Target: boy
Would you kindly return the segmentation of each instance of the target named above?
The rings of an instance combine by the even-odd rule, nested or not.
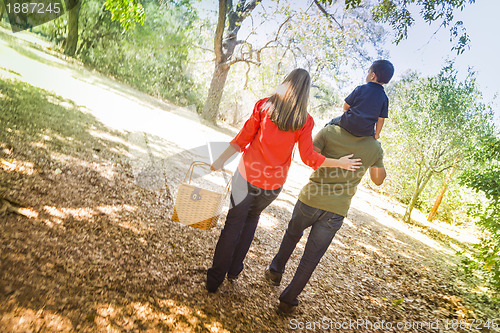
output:
[[[346,98],[343,109],[344,113],[339,117],[332,119],[327,125],[337,124],[355,136],[372,136],[376,139],[378,139],[384,123],[384,119],[388,117],[388,106],[389,102],[384,90],[383,84],[387,84],[391,79],[394,73],[394,68],[391,62],[384,60],[377,60],[370,67],[366,80],[366,84],[356,87],[352,93]]]

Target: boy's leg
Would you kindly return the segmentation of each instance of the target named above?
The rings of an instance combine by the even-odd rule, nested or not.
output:
[[[284,235],[278,252],[270,264],[269,269],[274,273],[278,273],[282,274],[285,270],[285,266],[289,258],[303,234],[303,231],[314,223],[320,210],[307,205],[298,200],[294,208],[291,219],[288,225],[288,227]]]
[[[325,125],[325,127],[329,125],[338,125],[340,122],[341,116],[339,116],[332,119],[332,120]]]
[[[328,248],[336,233],[342,225],[344,217],[331,212],[321,211],[323,212],[312,226],[303,255],[292,280],[279,297],[280,301],[284,302],[291,305],[298,305],[297,297],[302,291],[309,280],[314,270],[322,257]]]
[[[325,126],[325,127],[329,125],[337,125],[341,127],[347,131],[354,136],[361,137],[366,135],[359,135],[361,134],[357,133],[357,129],[353,128],[350,127],[352,126],[347,126],[344,124],[341,125],[340,122],[342,116],[337,116],[339,117],[334,118],[328,123]],[[371,136],[370,134],[369,136]]]
[[[255,231],[262,211],[272,203],[280,193],[282,188],[274,190],[265,190],[258,188],[254,188],[257,192],[250,206],[246,220],[238,243],[234,252],[232,262],[228,272],[228,277],[236,278],[244,268],[243,261],[247,254],[254,237]]]
[[[206,287],[208,291],[215,292],[220,285],[224,280],[232,261],[234,251],[239,240],[244,224],[244,222],[247,218],[248,212],[254,198],[253,194],[246,181],[237,171],[233,178],[231,194],[231,207],[228,212],[224,227],[221,233],[216,246],[214,254],[212,267],[207,270],[207,282]]]

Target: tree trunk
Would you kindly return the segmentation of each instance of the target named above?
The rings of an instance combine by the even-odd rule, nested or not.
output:
[[[408,224],[411,220],[411,214],[420,195],[431,178],[434,171],[427,169],[422,177],[417,177],[417,182],[414,194],[410,203],[407,207],[403,220]]]
[[[68,24],[68,31],[64,53],[70,56],[74,56],[77,48],[78,40],[78,28],[79,14],[81,6],[81,0],[69,0],[69,6],[72,7],[69,11]]]
[[[429,222],[432,221],[435,215],[436,214],[441,203],[445,193],[448,187],[448,185],[452,177],[456,163],[457,159],[456,158],[452,167],[449,171],[444,181],[441,189],[430,212],[427,219]]]
[[[3,2],[0,5],[0,23],[3,19],[3,17],[5,10],[5,6]]]
[[[219,113],[219,107],[228,74],[230,67],[223,65],[217,65],[214,72],[206,101],[204,107],[202,114],[203,118],[215,124]]]
[[[229,62],[233,55],[237,43],[237,37],[242,22],[258,4],[261,0],[250,0],[247,4],[245,0],[240,0],[235,11],[231,0],[219,0],[219,13],[214,42],[214,49],[216,60],[216,65],[207,97],[201,117],[215,124],[219,113],[219,107],[228,74],[231,64]],[[226,14],[229,20],[225,37],[223,37],[225,28]]]

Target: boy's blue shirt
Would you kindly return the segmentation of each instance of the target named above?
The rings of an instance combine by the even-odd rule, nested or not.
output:
[[[353,134],[359,136],[374,136],[374,126],[378,120],[379,117],[384,118],[388,118],[388,108],[389,102],[383,86],[380,84],[372,82],[365,83],[367,84],[356,87],[350,95],[345,98],[345,102],[350,105],[350,109],[343,113],[340,120],[339,125]]]

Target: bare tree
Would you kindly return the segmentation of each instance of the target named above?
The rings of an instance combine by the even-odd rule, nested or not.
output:
[[[215,67],[207,97],[202,114],[203,118],[211,122],[216,122],[219,111],[219,107],[227,77],[231,66],[235,63],[241,61],[252,61],[252,60],[241,58],[233,58],[234,51],[239,42],[237,36],[242,23],[261,1],[259,0],[240,0],[234,9],[232,0],[219,0],[219,7],[218,20],[214,39]],[[227,17],[228,23],[226,28],[226,19]]]

